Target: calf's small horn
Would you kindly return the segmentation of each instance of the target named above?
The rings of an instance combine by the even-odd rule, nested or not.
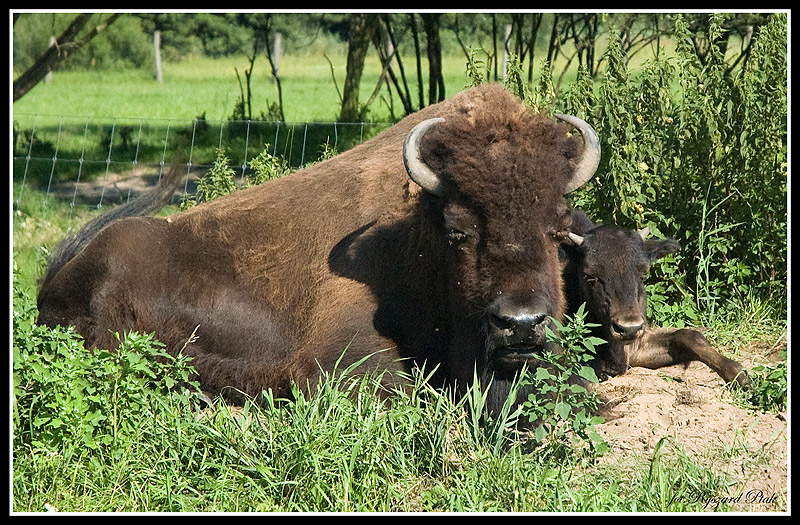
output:
[[[580,131],[584,141],[584,151],[576,166],[572,179],[568,182],[564,193],[567,194],[573,191],[590,180],[594,174],[599,164],[601,156],[601,149],[599,140],[597,135],[593,128],[585,121],[575,116],[556,113],[555,117],[568,123]]]
[[[427,130],[433,126],[443,122],[444,118],[432,118],[423,121],[414,126],[404,141],[403,158],[406,169],[411,179],[425,190],[430,193],[441,197],[445,195],[444,186],[437,174],[432,171],[422,159],[420,155],[419,146],[421,140]]]
[[[579,246],[583,243],[584,239],[585,238],[572,232],[568,232],[567,235],[570,240],[574,245]]]

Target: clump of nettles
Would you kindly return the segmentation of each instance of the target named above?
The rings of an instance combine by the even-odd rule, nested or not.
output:
[[[81,337],[70,327],[50,328],[36,324],[36,303],[18,283],[18,274],[15,267],[13,289],[12,341],[13,363],[13,445],[16,453],[29,448],[60,452],[66,443],[79,443],[90,451],[99,451],[100,456],[120,454],[145,432],[160,432],[165,419],[173,414],[187,414],[197,407],[193,393],[199,390],[190,356],[173,356],[150,334],[127,333],[117,335],[119,346],[118,350],[87,349]]]
[[[234,180],[235,174],[224,148],[216,148],[216,155],[214,163],[208,173],[199,178],[195,195],[185,194],[181,202],[181,209],[187,209],[200,203],[209,201],[242,188],[260,184],[268,180],[281,177],[291,171],[286,160],[280,157],[274,156],[269,153],[269,145],[265,144],[264,150],[257,156],[250,160],[249,167],[239,184]]]
[[[743,406],[766,412],[781,412],[786,410],[788,398],[788,384],[787,351],[783,350],[779,354],[781,360],[773,364],[759,364],[751,368],[750,373],[752,384],[747,387],[741,388],[734,385],[729,386],[734,390],[734,399],[738,400]]]
[[[257,156],[250,161],[249,166],[252,171],[247,181],[247,185],[257,185],[272,179],[279,178],[291,171],[285,158],[275,156],[269,153],[269,145],[265,144],[264,150]]]
[[[559,353],[546,352],[541,357],[546,364],[528,372],[522,379],[522,385],[532,385],[532,391],[522,405],[522,415],[533,422],[533,440],[540,445],[574,445],[581,441],[586,442],[594,453],[599,454],[606,450],[607,445],[594,427],[605,420],[596,414],[600,402],[596,394],[577,381],[576,377],[592,383],[598,382],[595,372],[587,363],[595,356],[595,346],[605,342],[601,339],[590,336],[591,328],[598,325],[585,322],[585,313],[583,304],[573,316],[567,316],[567,322],[563,325],[554,320],[558,335],[548,329],[547,334],[549,340],[557,343],[563,351]]]

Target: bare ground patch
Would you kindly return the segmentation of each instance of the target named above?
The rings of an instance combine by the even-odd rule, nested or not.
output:
[[[606,422],[596,428],[608,443],[609,449],[600,461],[622,464],[651,458],[660,439],[668,435],[691,458],[715,472],[730,477],[734,482],[726,493],[717,496],[728,501],[735,512],[784,512],[788,510],[788,434],[786,413],[778,414],[748,410],[731,404],[731,394],[725,389],[722,379],[708,367],[698,362],[656,369],[632,368],[624,375],[612,378],[598,385],[596,391],[609,401],[611,407],[605,416]],[[755,363],[742,359],[742,364],[749,369]],[[714,510],[712,502],[707,510]]]
[[[52,184],[49,190],[50,194],[66,200],[74,198],[77,203],[96,206],[102,200],[103,204],[116,204],[124,202],[157,185],[161,176],[169,170],[170,166],[159,167],[141,166],[125,172],[103,174],[92,180],[86,181],[72,181]],[[181,196],[185,193],[193,194],[196,189],[196,180],[208,170],[204,168],[191,169],[178,167],[184,170],[184,182],[176,189],[173,199],[173,203],[179,202]]]

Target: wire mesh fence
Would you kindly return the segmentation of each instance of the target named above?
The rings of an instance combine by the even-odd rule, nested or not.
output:
[[[392,124],[376,123],[244,121],[209,121],[202,117],[193,119],[97,118],[19,113],[14,115],[13,142],[13,207],[18,210],[26,193],[40,195],[44,209],[54,198],[67,202],[71,210],[81,206],[99,208],[124,202],[140,191],[158,182],[162,174],[177,164],[181,170],[185,166],[187,178],[182,192],[191,191],[192,181],[210,169],[219,149],[223,149],[237,175],[244,176],[251,160],[266,149],[272,155],[284,158],[290,167],[296,169],[317,160],[325,147],[341,152],[361,143]]]

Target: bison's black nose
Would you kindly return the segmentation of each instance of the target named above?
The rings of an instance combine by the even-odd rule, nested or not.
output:
[[[544,325],[550,311],[546,300],[521,301],[510,298],[503,298],[493,302],[487,311],[489,335],[492,339],[496,347],[525,347],[542,346],[545,341]]]

